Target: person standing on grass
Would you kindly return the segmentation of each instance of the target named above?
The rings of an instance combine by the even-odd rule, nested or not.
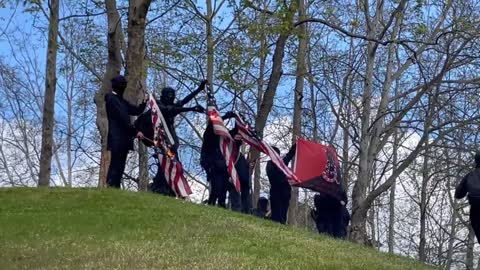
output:
[[[135,136],[140,139],[144,138],[142,132],[137,132],[130,120],[130,115],[140,115],[146,107],[146,99],[138,107],[131,104],[122,97],[127,86],[127,82],[124,76],[118,75],[111,80],[112,90],[105,95],[106,108],[108,123],[107,149],[111,152],[111,160],[107,175],[107,187],[120,188],[122,175],[123,175],[128,152],[133,149],[133,142]]]
[[[291,187],[285,174],[284,174],[271,160],[267,162],[266,168],[266,172],[270,183],[270,197],[271,219],[276,222],[286,224],[289,205],[290,200],[291,196]],[[290,149],[283,159],[283,162],[287,165],[291,161],[295,154],[296,144],[294,144]],[[280,155],[280,151],[276,146],[271,147]]]
[[[475,164],[475,168],[465,176],[457,186],[455,192],[455,199],[461,199],[468,195],[468,201],[470,205],[470,222],[476,236],[478,242],[480,242],[480,152],[477,152],[474,157]]]

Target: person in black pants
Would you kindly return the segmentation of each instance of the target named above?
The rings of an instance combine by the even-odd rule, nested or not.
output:
[[[208,202],[209,206],[218,204],[221,207],[226,208],[226,197],[228,191],[231,210],[238,211],[245,213],[250,213],[250,198],[249,171],[248,164],[244,156],[240,151],[240,147],[242,143],[238,135],[238,128],[236,127],[229,131],[230,135],[235,141],[235,148],[237,152],[235,167],[239,177],[241,192],[239,194],[235,187],[229,180],[229,175],[227,166],[220,149],[219,140],[219,136],[214,133],[212,122],[209,122],[203,136],[203,141],[201,151],[200,163],[206,172],[208,181],[211,187]],[[224,120],[235,117],[234,112],[228,112],[221,118]]]
[[[346,207],[347,199],[346,193],[342,189],[342,198],[341,200],[327,193],[319,193],[314,196],[314,201],[315,209],[311,211],[311,217],[315,222],[318,232],[337,238],[344,239],[347,237],[347,229],[350,219],[350,215]]]
[[[165,120],[165,122],[173,140],[172,151],[179,161],[178,152],[179,142],[174,125],[175,117],[180,114],[186,112],[198,112],[202,113],[206,110],[202,106],[198,105],[191,107],[183,107],[188,103],[205,88],[207,81],[203,80],[200,84],[197,89],[193,91],[188,95],[175,103],[176,95],[175,90],[170,87],[162,88],[160,99],[156,100],[158,106]],[[160,164],[160,160],[157,160],[157,172],[153,179],[153,183],[149,184],[149,190],[156,193],[174,197],[175,193],[169,185]],[[143,132],[144,136],[150,140],[141,141],[148,147],[153,146],[152,140],[154,139],[154,133],[151,115],[151,110],[149,110],[141,115],[135,122],[135,127]]]
[[[271,160],[267,162],[266,168],[266,172],[270,183],[270,197],[271,219],[276,222],[286,224],[289,205],[290,200],[291,196],[291,187],[285,175]],[[290,149],[283,159],[283,162],[287,165],[295,155],[296,143]],[[279,154],[281,153],[277,147],[273,146],[272,148]]]
[[[112,91],[105,95],[106,109],[108,121],[108,127],[107,148],[111,153],[111,160],[107,175],[107,184],[109,187],[120,188],[121,180],[125,167],[128,152],[133,149],[133,141],[135,136],[140,139],[143,138],[143,134],[137,131],[131,123],[129,115],[138,115],[142,113],[146,105],[145,101],[138,106],[132,105],[123,98],[123,94],[127,86],[127,82],[123,75],[118,75],[111,80],[112,87]]]
[[[475,163],[475,169],[468,173],[461,181],[457,186],[455,192],[455,199],[463,199],[468,193],[468,199],[470,206],[470,219],[471,225],[475,233],[477,239],[480,243],[480,152],[477,152],[474,157]]]

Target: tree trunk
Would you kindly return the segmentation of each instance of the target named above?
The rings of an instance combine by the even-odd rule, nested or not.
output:
[[[38,186],[50,186],[51,166],[53,151],[54,108],[55,106],[56,78],[57,44],[59,18],[59,0],[50,0],[50,10],[49,27],[47,53],[46,74],[46,85],[43,110],[42,123],[42,140],[40,160],[40,166]]]
[[[294,11],[292,4],[286,15],[286,20],[288,20],[289,26],[288,30],[280,33],[275,44],[275,49],[272,58],[272,72],[271,72],[266,90],[262,94],[261,101],[255,120],[255,128],[258,135],[261,139],[263,137],[263,133],[269,114],[271,110],[278,85],[283,74],[283,60],[285,52],[286,41],[287,41],[292,29],[293,17]],[[258,152],[251,148],[249,155],[250,159],[250,164],[257,162],[260,156]],[[258,185],[258,190],[260,190],[260,185]],[[259,196],[254,194],[252,197]]]
[[[390,192],[389,205],[389,217],[388,240],[388,252],[392,254],[394,253],[395,237],[395,197],[396,185],[396,181],[393,182]],[[393,170],[396,170],[398,161],[398,148],[399,144],[398,131],[395,131],[394,135],[393,154]],[[398,105],[397,101],[395,105]],[[397,106],[394,107],[397,108]]]
[[[122,34],[122,29],[120,17],[117,9],[115,0],[105,0],[107,15],[108,28],[107,37],[108,58],[106,67],[106,71],[103,78],[101,87],[95,95],[95,102],[97,111],[96,118],[96,124],[100,134],[101,140],[101,153],[99,175],[98,187],[106,187],[106,178],[111,156],[107,148],[108,121],[106,111],[104,96],[111,88],[111,79],[120,73],[122,66],[121,44]]]
[[[259,68],[259,76],[257,82],[257,111],[259,113],[262,102],[264,82],[266,62],[267,52],[268,48],[264,31],[262,30],[260,39]],[[253,174],[253,184],[252,205],[256,205],[257,202],[260,196],[261,185],[260,180],[260,173],[261,175],[259,156],[260,158],[260,154],[256,149],[251,149],[249,157],[249,162],[254,166],[250,168],[250,172],[249,176]],[[265,14],[262,14],[261,20],[263,24],[265,20]]]
[[[466,269],[469,270],[474,270],[474,253],[475,235],[473,229],[470,225],[468,226],[469,232],[467,242],[466,261]]]
[[[128,31],[128,43],[126,57],[126,77],[128,84],[125,93],[125,98],[133,104],[137,104],[139,100],[143,99],[146,88],[146,75],[145,52],[145,38],[146,18],[151,0],[129,0]],[[141,144],[139,144],[139,174],[138,189],[143,191],[147,189],[148,183],[148,156],[147,149]]]
[[[213,25],[213,14],[212,1],[210,0],[206,0],[207,13],[206,20],[206,30],[207,52],[207,79],[211,85],[213,83],[214,61],[214,48],[213,29],[212,31]]]
[[[305,56],[307,49],[307,26],[306,23],[299,26],[298,32],[299,44],[297,54],[296,81],[295,85],[293,121],[292,140],[292,144],[296,142],[297,138],[301,137],[302,133],[301,127],[302,125],[302,106],[304,86],[304,78],[306,73]],[[297,219],[296,221],[298,206],[299,188],[293,186],[288,215],[288,220],[290,224],[297,225]],[[298,0],[298,7],[299,19],[302,20],[305,18],[305,7],[304,0]]]
[[[429,174],[429,144],[427,139],[425,144],[425,148],[423,161],[422,172],[422,183],[421,187],[420,208],[420,229],[419,256],[419,260],[426,263],[426,253],[425,249],[426,243],[426,213],[428,205],[427,195],[427,191],[430,177]],[[428,130],[429,126],[428,122],[425,120],[424,130]],[[429,103],[428,101],[429,106],[433,106],[429,97]],[[424,119],[428,119],[428,112]]]

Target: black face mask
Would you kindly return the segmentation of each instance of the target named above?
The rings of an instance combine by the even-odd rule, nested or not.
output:
[[[124,78],[123,76],[118,76],[111,81],[112,85],[112,90],[116,92],[119,96],[123,96],[125,90],[127,86],[127,82]]]
[[[166,88],[163,90],[162,91],[160,99],[165,105],[173,105],[175,100],[175,93],[173,89],[169,88]]]
[[[123,96],[126,86],[124,87],[120,87],[116,89],[112,89],[120,96],[123,97]]]

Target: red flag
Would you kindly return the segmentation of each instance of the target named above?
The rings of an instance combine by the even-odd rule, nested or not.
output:
[[[327,193],[342,200],[341,177],[339,171],[339,164],[335,150],[333,147],[316,143],[302,139],[298,139],[295,161],[294,172],[299,179],[299,183],[294,185],[297,186],[307,188],[316,191]]]

